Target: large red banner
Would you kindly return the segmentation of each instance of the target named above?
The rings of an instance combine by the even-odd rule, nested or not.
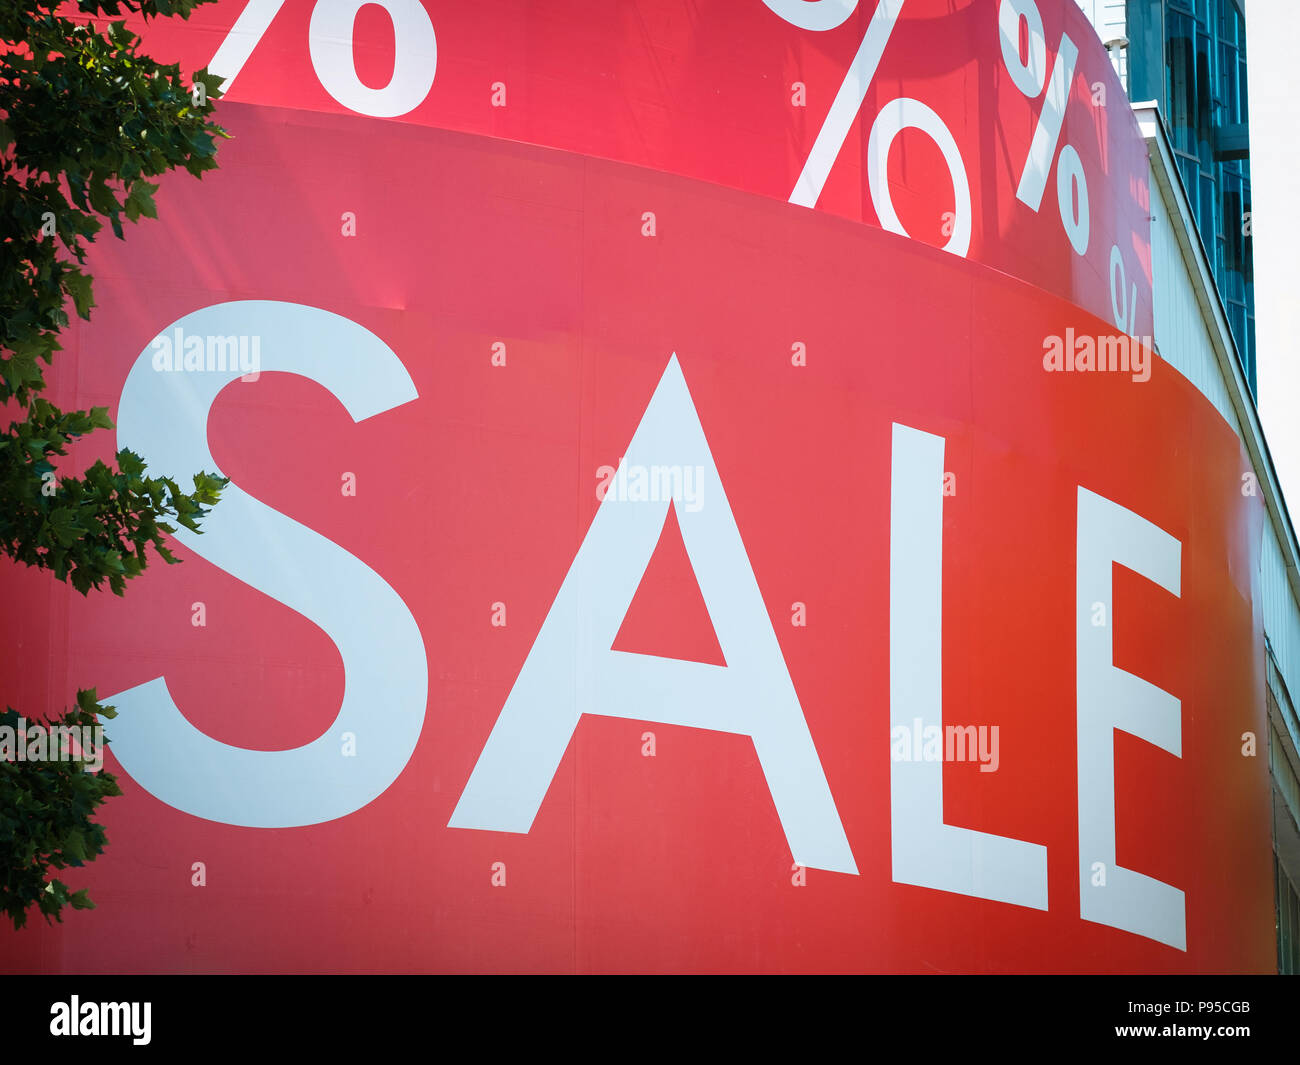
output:
[[[104,808],[110,848],[75,876],[100,906],[59,926],[0,937],[0,965],[14,971],[1266,971],[1274,967],[1267,769],[1248,739],[1265,735],[1257,557],[1262,509],[1242,487],[1251,466],[1232,430],[1185,378],[1087,310],[1006,273],[856,221],[695,179],[507,140],[346,115],[225,103],[221,170],[164,183],[156,222],[94,248],[95,318],[70,332],[55,398],[112,409],[120,445],[174,477],[216,467],[233,481],[199,537],[179,534],[182,566],[152,566],[123,597],[79,596],[34,570],[2,568],[5,701],[19,708],[52,708],[91,683],[117,707],[107,762],[127,791]],[[105,433],[74,465],[113,450]]]
[[[1146,154],[1127,97],[1092,27],[1071,0],[734,0],[700,5],[678,0],[503,0],[493,3],[333,0],[226,0],[197,10],[189,23],[157,19],[144,34],[149,53],[224,76],[228,100],[374,117],[487,135],[655,168],[819,209],[905,234],[1035,283],[1135,335],[1152,334],[1149,198]]]

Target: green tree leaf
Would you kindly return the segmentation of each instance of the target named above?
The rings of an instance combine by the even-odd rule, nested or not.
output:
[[[0,433],[0,551],[16,562],[42,569],[84,595],[101,587],[120,595],[154,556],[175,564],[167,539],[178,523],[196,531],[227,481],[198,471],[188,492],[169,477],[151,477],[140,457],[125,449],[81,473],[59,461],[82,436],[114,427],[107,408],[63,411],[41,393],[70,311],[87,320],[95,306],[92,277],[84,269],[88,247],[106,224],[121,238],[126,224],[157,217],[155,179],[179,169],[198,176],[215,167],[216,143],[227,135],[212,119],[221,79],[202,70],[187,85],[178,66],[160,64],[138,51],[139,39],[119,16],[186,17],[206,0],[62,0],[0,1],[0,353],[0,402],[13,420]],[[94,908],[86,890],[73,891],[50,873],[96,859],[108,841],[93,816],[105,799],[122,794],[110,772],[88,773],[78,761],[0,762],[0,910],[20,929],[33,908],[48,920],[60,920],[63,907]],[[116,715],[91,688],[77,692],[76,707],[50,722],[92,729]],[[208,101],[194,107],[191,84],[203,83]],[[6,707],[0,722],[16,728],[19,713]]]

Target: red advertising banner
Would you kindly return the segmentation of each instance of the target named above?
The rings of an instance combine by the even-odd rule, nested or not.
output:
[[[0,935],[0,968],[18,972],[1268,971],[1274,967],[1268,774],[1248,738],[1266,735],[1258,581],[1261,505],[1241,489],[1250,464],[1232,430],[1189,382],[1103,318],[1005,270],[778,196],[705,174],[682,174],[420,123],[229,102],[220,171],[164,183],[156,222],[94,247],[95,318],[69,332],[54,399],[109,406],[118,428],[71,458],[78,466],[121,445],[174,477],[216,468],[233,481],[198,537],[178,532],[180,566],[153,565],[122,597],[81,597],[37,571],[1,566],[3,689],[15,708],[53,708],[90,683],[118,709],[106,763],[127,792],[104,807],[110,848],[75,877],[99,906],[58,926]],[[437,85],[452,85],[455,8],[429,6],[440,35]],[[758,10],[755,50],[806,34]],[[531,18],[559,42],[571,26],[557,5]],[[570,49],[597,57],[602,39],[573,33]]]
[[[804,205],[908,235],[1039,285],[1138,337],[1152,335],[1150,217],[1146,151],[1123,88],[1092,27],[1071,0],[738,0],[700,5],[678,0],[503,0],[493,3],[333,0],[228,0],[197,10],[189,22],[157,19],[144,33],[146,50],[192,71],[206,66],[227,78],[227,100],[370,117],[476,133],[644,166]]]

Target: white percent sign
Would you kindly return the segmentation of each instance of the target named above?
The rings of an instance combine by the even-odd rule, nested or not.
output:
[[[1042,18],[1035,0],[1001,0],[998,15],[999,32],[1003,59],[1014,84],[1031,101],[1043,94],[1043,102],[1016,196],[1036,213],[1040,208],[1054,156],[1057,156],[1057,182],[1058,204],[1064,229],[1077,255],[1085,255],[1091,235],[1088,190],[1082,164],[1075,148],[1067,143],[1057,151],[1078,55],[1077,45],[1063,32],[1049,78],[1046,60],[1047,49]],[[1028,35],[1027,59],[1020,55],[1020,23],[1026,24]]]
[[[1019,90],[1032,101],[1047,90],[1017,192],[1018,198],[1037,212],[1040,207],[1056,147],[1059,142],[1079,50],[1067,34],[1063,33],[1049,80],[1046,68],[1046,41],[1040,12],[1034,0],[1000,0],[998,18],[1002,54],[1009,74]],[[1085,255],[1090,241],[1090,215],[1088,189],[1082,164],[1075,148],[1068,143],[1060,148],[1057,164],[1058,204],[1064,229],[1076,253]],[[1134,281],[1126,298],[1127,270],[1118,244],[1111,247],[1109,269],[1111,305],[1116,324],[1130,335],[1136,327],[1137,293]],[[1020,30],[1022,21],[1027,28],[1028,56],[1023,60],[1020,53]]]
[[[376,0],[393,22],[395,38],[394,68],[388,86],[378,89],[365,85],[357,76],[353,54],[353,31],[358,10],[372,0],[318,0],[311,14],[308,43],[312,65],[323,87],[337,102],[355,112],[375,117],[395,117],[409,112],[423,102],[432,85],[436,71],[437,45],[433,24],[420,0]],[[224,79],[221,90],[227,92],[284,4],[284,0],[250,0],[209,64],[209,70]]]
[[[1125,290],[1127,279],[1127,271],[1120,248],[1118,244],[1112,246],[1109,265],[1109,274],[1112,309],[1116,325],[1131,336],[1136,330],[1137,297],[1137,286],[1136,281],[1131,284],[1131,292],[1126,299]]]
[[[887,166],[890,147],[901,130],[911,128],[926,133],[941,151],[954,187],[955,209],[951,232],[945,250],[964,257],[970,248],[973,218],[969,183],[962,155],[950,130],[929,106],[911,97],[899,97],[885,104],[875,118],[868,138],[867,155],[868,181],[872,202],[883,229],[908,236],[895,210],[888,187]],[[789,202],[814,207],[862,104],[906,0],[879,0],[860,46],[849,67],[789,198]],[[856,9],[858,0],[763,0],[767,7],[784,20],[803,29],[822,31],[840,26]]]

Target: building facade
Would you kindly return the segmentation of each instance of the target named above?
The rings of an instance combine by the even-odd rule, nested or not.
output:
[[[1245,29],[1243,5],[1233,0],[1079,0],[1106,46],[1137,110],[1149,145],[1153,176],[1153,246],[1156,338],[1163,354],[1203,391],[1243,437],[1258,438],[1251,451],[1265,481],[1273,480],[1256,408],[1254,313]],[[1290,694],[1299,679],[1294,672],[1297,625],[1295,536],[1287,509],[1274,480],[1269,493],[1269,518],[1262,535],[1268,665],[1270,762],[1273,790],[1279,972],[1300,973],[1300,912],[1296,885],[1300,883],[1300,763],[1297,753],[1300,731]]]
[[[1237,344],[1229,217],[1242,160],[1217,157],[1233,134],[1218,118],[1207,156],[1124,90],[1135,55],[1068,0],[826,0],[432,3],[219,3],[146,29],[152,53],[226,78],[217,114],[233,137],[202,184],[176,174],[158,193],[159,222],[95,247],[96,317],[69,332],[56,399],[112,410],[117,443],[173,477],[217,469],[233,482],[198,536],[176,533],[181,566],[152,568],[121,601],[84,600],[15,568],[0,569],[0,597],[23,606],[0,677],[15,707],[54,705],[89,676],[114,707],[109,764],[127,793],[104,814],[112,847],[84,876],[99,909],[76,924],[0,939],[0,964],[15,971],[882,972],[1272,972],[1293,967],[1300,555],[1254,410],[1251,357]]]
[[[1240,0],[1079,0],[1110,53],[1132,101],[1153,103],[1161,115],[1198,234],[1205,249],[1252,395],[1256,390],[1255,348],[1246,37],[1244,16]]]

